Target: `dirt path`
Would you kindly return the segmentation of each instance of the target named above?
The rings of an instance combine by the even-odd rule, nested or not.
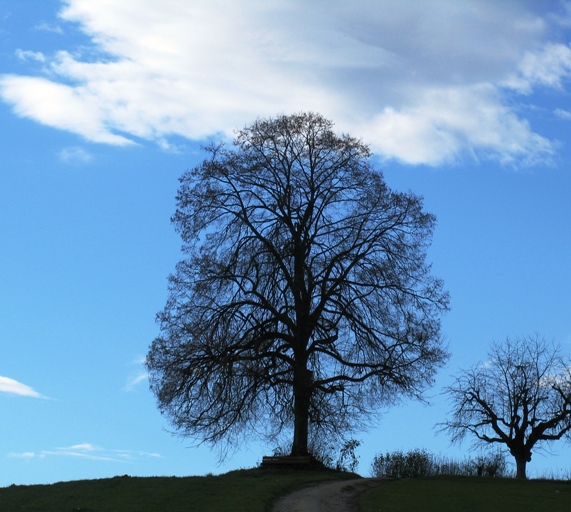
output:
[[[368,489],[387,483],[390,480],[382,479],[370,479],[358,479],[324,483],[297,491],[279,500],[274,507],[273,512],[358,512],[357,499],[358,495]]]

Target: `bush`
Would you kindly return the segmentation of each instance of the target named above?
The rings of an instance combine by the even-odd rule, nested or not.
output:
[[[406,478],[415,478],[432,475],[432,457],[424,450],[414,450],[405,454],[401,451],[390,453],[377,455],[374,459],[372,465],[373,471],[373,475],[377,477]]]
[[[506,475],[507,463],[503,454],[499,452],[491,455],[483,455],[474,460],[473,463],[476,469],[477,476],[501,477]]]
[[[472,476],[474,474],[474,468],[472,463],[469,459],[459,460],[439,455],[440,456],[432,456],[432,476],[441,475],[458,476]]]
[[[372,476],[377,477],[404,478],[415,478],[431,476],[446,475],[503,477],[508,475],[506,457],[500,452],[493,454],[481,455],[474,459],[467,459],[459,461],[441,456],[436,457],[423,449],[417,449],[406,453],[399,451],[376,455],[372,463]]]

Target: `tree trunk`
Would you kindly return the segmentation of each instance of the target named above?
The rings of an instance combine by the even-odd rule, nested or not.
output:
[[[309,455],[308,445],[309,423],[309,409],[311,397],[312,372],[304,367],[296,369],[294,379],[294,433],[291,456]]]
[[[526,466],[528,461],[526,457],[516,457],[516,466],[517,470],[516,474],[516,478],[519,479],[525,480],[527,478],[526,473]]]

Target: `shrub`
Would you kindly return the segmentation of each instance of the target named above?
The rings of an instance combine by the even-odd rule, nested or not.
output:
[[[415,478],[440,475],[480,476],[497,477],[503,477],[508,475],[508,466],[504,455],[500,452],[493,454],[481,455],[473,459],[469,458],[461,461],[441,456],[435,456],[422,449],[417,449],[406,453],[399,451],[376,455],[372,463],[372,475],[376,477],[407,478]]]
[[[501,477],[506,475],[507,463],[504,455],[498,452],[490,455],[482,455],[476,458],[473,462],[478,476]]]
[[[375,457],[372,464],[373,470],[373,475],[378,477],[382,476],[396,478],[415,478],[432,475],[432,463],[431,456],[424,450],[414,450],[405,454],[401,451],[397,451],[383,455],[381,454]]]

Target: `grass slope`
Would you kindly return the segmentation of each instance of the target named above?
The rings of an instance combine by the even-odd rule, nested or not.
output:
[[[374,489],[363,494],[359,499],[360,512],[411,512],[415,511],[430,512],[541,512],[571,512],[571,482],[543,480],[519,481],[512,479],[465,477],[433,477],[424,479],[400,480]]]
[[[123,476],[108,479],[65,482],[50,485],[12,486],[0,489],[0,511],[5,512],[191,512],[268,512],[275,500],[297,488],[313,483],[334,479],[355,478],[355,474],[315,470],[298,471],[290,470],[253,469],[230,472],[226,475],[198,477],[163,477],[143,478]]]
[[[328,471],[305,471],[253,469],[236,471],[221,476],[189,477],[164,477],[142,478],[124,476],[109,479],[63,482],[50,485],[14,486],[0,489],[0,512],[226,512],[269,512],[276,499],[298,488],[327,480],[353,478],[358,475]],[[468,477],[435,477],[396,481],[364,493],[360,499],[360,512],[492,512],[546,512],[569,512],[571,508],[571,482],[543,481],[524,481]]]

